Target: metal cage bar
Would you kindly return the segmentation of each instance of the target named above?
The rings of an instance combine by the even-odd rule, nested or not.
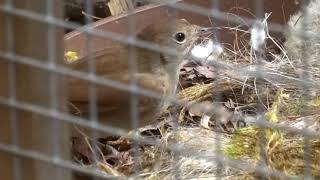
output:
[[[0,116],[2,107],[9,110],[9,116],[4,112],[4,119],[8,118],[11,129],[8,142],[0,142],[0,161],[2,153],[13,156],[12,165],[8,169],[13,172],[13,179],[9,174],[8,179],[22,180],[25,174],[24,165],[25,159],[35,161],[33,165],[35,169],[29,179],[42,179],[46,176],[50,179],[71,179],[69,172],[73,171],[91,175],[95,178],[118,178],[98,172],[93,168],[84,168],[80,165],[72,162],[66,149],[68,149],[69,133],[66,127],[77,125],[93,130],[93,140],[97,136],[96,131],[122,136],[140,143],[156,145],[165,150],[171,150],[178,157],[186,154],[190,156],[188,150],[182,149],[175,145],[169,145],[156,140],[143,139],[132,134],[128,135],[125,130],[107,125],[101,124],[98,120],[98,99],[96,89],[98,85],[130,92],[130,112],[132,130],[138,128],[139,121],[138,106],[141,96],[151,97],[164,100],[187,107],[192,105],[192,103],[179,100],[175,97],[164,97],[153,91],[139,87],[137,80],[133,75],[139,71],[137,63],[137,47],[172,55],[180,53],[170,47],[165,47],[138,39],[134,31],[137,26],[137,21],[134,16],[128,16],[128,35],[96,29],[89,25],[84,26],[74,23],[66,22],[61,19],[62,2],[58,6],[54,0],[46,0],[45,3],[35,0],[30,1],[33,6],[29,9],[21,8],[10,0],[6,0],[4,4],[0,0],[0,14],[4,14],[5,18],[0,18],[0,22],[4,22],[5,29],[0,31],[0,35],[5,33],[6,37],[4,48],[0,48],[0,69],[6,70],[7,79],[0,89]],[[266,144],[265,139],[265,129],[273,128],[303,135],[305,141],[304,154],[305,163],[304,178],[312,178],[311,166],[312,160],[310,156],[311,152],[310,139],[320,137],[320,133],[311,131],[307,129],[302,130],[282,125],[270,123],[262,117],[258,117],[255,124],[262,128],[259,130],[260,163],[257,167],[243,161],[233,160],[224,157],[220,150],[221,146],[221,136],[216,137],[217,155],[208,157],[196,154],[191,154],[198,159],[205,159],[218,163],[217,177],[221,178],[222,171],[228,166],[248,171],[254,169],[261,177],[274,176],[282,178],[291,178],[286,173],[268,168],[265,151]],[[98,37],[112,40],[127,45],[129,49],[128,56],[130,84],[123,83],[97,75],[92,41],[93,37]],[[174,3],[170,1],[150,1],[160,3],[170,8],[174,11],[181,10],[215,19],[219,21],[226,21],[241,25],[249,25],[249,28],[254,28],[264,17],[263,0],[254,1],[256,19],[238,16],[239,17],[228,16],[227,12],[220,11],[220,0],[210,0],[211,8],[206,8],[186,3]],[[89,60],[87,66],[89,72],[82,72],[64,66],[62,62],[62,37],[61,28],[75,29],[86,34],[86,54]],[[89,83],[88,108],[88,118],[79,117],[65,113],[62,77],[73,77]],[[46,49],[33,56],[18,53],[17,43],[24,43],[15,36],[22,34],[21,30],[30,28],[26,23],[21,25],[22,29],[18,29],[15,24],[17,19],[27,20],[42,25],[43,31],[47,33],[45,43]],[[256,65],[248,67],[237,67],[227,63],[216,61],[208,63],[219,71],[230,70],[241,74],[249,74],[257,79],[265,77],[279,78],[277,73],[263,67],[263,47],[259,45],[259,49],[253,49],[258,61]],[[282,78],[301,84],[304,88],[307,97],[311,87],[320,87],[305,73],[303,79],[282,76]],[[35,79],[31,84],[39,88],[39,81],[48,86],[34,92],[25,85],[22,94],[17,83],[17,79],[23,79],[24,74],[29,79]],[[37,149],[29,149],[22,146],[24,139],[21,128],[29,128],[30,132],[35,133],[29,140]],[[268,31],[283,33],[287,31],[286,26],[274,23],[268,23]],[[307,39],[311,38],[320,39],[319,35],[307,32],[296,32],[297,36],[302,39]],[[21,118],[19,112],[23,112],[33,114],[25,116],[30,120],[30,127],[21,127]],[[86,14],[93,14],[92,0],[85,0]],[[30,95],[34,98],[35,102],[19,99],[19,94]],[[175,178],[180,179],[180,168],[177,161]],[[310,68],[308,54],[305,53],[305,67]],[[303,21],[307,20],[308,12],[303,8]],[[221,98],[222,94],[214,94],[212,99],[216,100]],[[174,28],[176,18],[174,15],[170,22]],[[35,43],[39,43],[32,48],[41,47],[41,43],[38,39]],[[37,38],[36,34],[25,33],[33,38]],[[128,14],[134,14],[134,9],[129,9]],[[87,17],[86,23],[92,23],[91,19]],[[42,74],[48,79],[47,83],[44,77],[36,77]],[[38,73],[29,72],[25,69],[31,69]],[[44,99],[38,100],[37,93]],[[29,38],[28,44],[33,44]],[[263,88],[257,84],[257,89]],[[263,115],[262,110],[257,115]],[[98,146],[96,141],[93,146]],[[305,0],[303,7],[307,4]],[[32,52],[37,52],[34,48]],[[137,144],[133,147],[138,148]]]

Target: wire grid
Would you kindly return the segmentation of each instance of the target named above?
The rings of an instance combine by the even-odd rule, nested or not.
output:
[[[0,51],[0,57],[10,61],[9,72],[8,76],[10,93],[9,98],[4,97],[0,97],[0,103],[10,107],[12,136],[12,144],[6,144],[0,143],[0,151],[9,152],[15,154],[14,165],[15,180],[23,179],[20,175],[21,167],[20,157],[25,157],[38,160],[64,168],[93,175],[95,177],[111,177],[107,175],[91,169],[85,168],[79,165],[63,159],[59,155],[60,151],[59,146],[55,146],[54,156],[48,156],[35,151],[23,149],[17,146],[18,136],[16,110],[23,110],[55,119],[62,123],[69,123],[111,134],[122,136],[149,144],[155,144],[164,149],[170,149],[171,151],[183,156],[187,150],[171,145],[166,145],[156,140],[145,140],[137,136],[129,135],[124,130],[117,128],[98,123],[96,85],[101,85],[131,92],[130,103],[130,111],[132,128],[137,128],[139,118],[137,112],[137,95],[141,95],[158,98],[162,98],[161,95],[149,90],[138,87],[136,79],[131,79],[129,85],[95,75],[95,61],[88,61],[89,72],[87,73],[74,70],[58,65],[53,57],[56,52],[55,45],[54,27],[61,27],[71,29],[77,29],[85,33],[88,38],[87,53],[91,60],[93,51],[90,37],[94,36],[111,39],[121,43],[130,45],[128,62],[130,66],[130,75],[134,74],[137,70],[136,63],[136,55],[133,47],[135,46],[173,55],[178,53],[174,50],[140,40],[135,37],[133,31],[136,25],[135,19],[129,16],[129,35],[127,36],[111,32],[94,29],[90,26],[81,26],[77,24],[66,22],[53,16],[53,0],[46,0],[47,4],[46,16],[37,13],[14,7],[11,0],[7,0],[5,4],[0,5],[0,11],[9,15],[6,19],[6,28],[7,36],[6,43],[8,51]],[[15,54],[13,50],[14,44],[12,16],[24,17],[38,22],[47,23],[50,27],[48,33],[48,50],[49,56],[48,63],[44,63],[36,59]],[[50,108],[47,108],[16,100],[15,69],[14,63],[27,65],[31,67],[43,70],[50,72]],[[89,119],[82,118],[65,113],[57,111],[58,102],[56,100],[57,81],[56,74],[73,77],[90,82],[89,100],[90,114]],[[219,11],[219,0],[212,0],[212,8],[208,9],[185,3],[176,4],[171,1],[161,2],[172,8],[211,17],[223,21],[233,22],[239,24],[244,24],[239,19],[244,19],[248,24],[253,25],[257,20],[244,17],[237,18],[227,16],[226,12]],[[221,153],[217,152],[217,156],[213,157],[202,157],[197,154],[197,158],[201,158],[218,162],[219,166],[218,175],[224,165],[247,170],[254,168],[257,173],[286,177],[283,173],[266,168],[266,155],[262,153],[260,155],[261,162],[257,167],[249,164],[244,165],[239,161],[226,159]],[[257,121],[257,125],[266,128],[270,127],[304,135],[305,139],[305,163],[310,165],[310,153],[309,138],[319,138],[320,134],[312,132],[306,129],[301,130],[285,126],[272,124],[262,118]],[[256,5],[255,17],[263,18],[263,0],[257,0],[252,2]],[[270,76],[258,62],[256,70],[251,72],[254,76],[259,77]],[[284,33],[285,27],[279,24],[269,23],[268,26],[270,31]],[[297,80],[297,83],[301,83],[305,88],[307,93],[311,85],[314,86],[312,82],[305,80]],[[210,62],[212,65],[221,67],[221,70],[234,68],[220,62]],[[178,104],[188,105],[188,102],[184,102],[172,97],[165,97],[166,100]],[[53,144],[58,144],[57,139],[54,133],[57,132],[57,125],[52,128],[52,140]],[[259,132],[260,142],[260,148],[264,149],[266,145],[262,137],[264,137],[263,131]],[[320,38],[307,33],[299,34],[301,38]],[[92,1],[87,1],[87,10],[88,14],[92,14]],[[311,176],[311,168],[307,165],[304,174],[306,178]],[[249,69],[235,69],[240,73],[248,73]],[[217,138],[216,146],[220,146],[220,139]],[[308,67],[308,57],[305,60],[306,67]],[[177,167],[177,178],[179,178],[179,167]],[[262,58],[258,56],[258,60]]]

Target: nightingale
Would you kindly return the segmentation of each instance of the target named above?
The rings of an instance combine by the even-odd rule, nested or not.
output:
[[[134,52],[137,72],[130,75],[129,70],[130,66],[128,60],[130,55],[129,50],[130,46],[121,44],[107,48],[94,54],[90,59],[86,57],[68,65],[76,70],[88,72],[88,61],[95,61],[95,72],[97,76],[129,84],[131,78],[135,78],[138,87],[154,91],[164,97],[174,95],[177,87],[179,75],[178,75],[180,68],[184,61],[190,53],[190,49],[197,40],[201,33],[205,33],[206,29],[196,25],[190,24],[187,20],[183,19],[176,20],[174,24],[167,19],[163,21],[153,23],[145,28],[136,35],[139,39],[165,47],[174,48],[178,52],[175,56],[143,48],[134,47]],[[130,107],[130,92],[107,86],[96,85],[95,88],[97,101],[97,115],[99,123],[128,130],[132,130]],[[79,79],[70,78],[67,80],[68,96],[68,101],[84,116],[88,117],[90,112],[88,107],[89,103],[89,89],[90,83]],[[157,116],[169,105],[161,99],[138,95],[137,111],[139,122],[138,127],[150,124],[155,121]]]

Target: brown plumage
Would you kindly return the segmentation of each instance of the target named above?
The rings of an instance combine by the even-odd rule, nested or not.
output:
[[[136,79],[139,87],[154,91],[164,96],[174,95],[178,80],[178,71],[180,66],[193,43],[197,40],[199,33],[203,32],[199,26],[193,25],[184,20],[177,20],[173,27],[169,22],[158,22],[149,26],[140,32],[137,36],[142,40],[152,42],[164,47],[171,47],[175,49],[179,52],[176,56],[166,54],[141,48],[135,47],[137,67],[138,72],[133,75]],[[131,120],[130,113],[130,93],[126,91],[104,86],[96,86],[98,113],[99,122],[118,127],[128,130],[132,129],[130,122]],[[119,44],[119,46],[112,49],[107,49],[95,54],[94,58],[96,66],[96,74],[102,77],[126,83],[130,81],[128,60],[129,56],[129,46]],[[68,100],[80,110],[84,116],[88,116],[89,110],[88,106],[89,98],[89,83],[78,79],[69,78],[68,84],[69,95]],[[152,98],[144,96],[139,96],[137,108],[139,113],[139,126],[147,125],[156,119],[157,115],[166,107],[168,103],[163,102],[159,99]],[[87,71],[88,67],[87,59],[82,59],[70,64],[72,68],[83,71]]]

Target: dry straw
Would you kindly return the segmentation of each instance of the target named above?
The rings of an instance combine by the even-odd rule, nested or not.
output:
[[[309,18],[303,17],[300,11],[288,21],[289,29],[286,35],[287,40],[284,44],[270,36],[267,30],[267,18],[272,14],[267,14],[265,19],[259,22],[259,29],[251,29],[251,31],[245,31],[237,27],[223,27],[235,32],[237,35],[242,32],[233,45],[225,46],[223,54],[219,59],[213,57],[211,64],[225,64],[228,68],[215,71],[215,77],[210,79],[210,83],[199,83],[181,90],[178,95],[179,99],[197,104],[211,102],[212,107],[207,107],[207,110],[216,109],[222,105],[231,113],[237,112],[241,119],[247,122],[247,127],[240,127],[239,123],[234,124],[229,132],[228,122],[222,122],[218,128],[218,132],[214,130],[220,117],[210,113],[210,124],[205,128],[199,127],[201,116],[208,115],[205,111],[198,113],[190,112],[190,107],[179,106],[171,107],[166,111],[160,119],[161,123],[157,124],[158,129],[158,137],[163,144],[178,146],[184,152],[178,153],[152,145],[141,145],[142,150],[139,157],[134,161],[138,162],[138,173],[133,174],[132,169],[119,166],[115,168],[122,174],[138,178],[155,179],[171,179],[178,176],[182,179],[214,179],[219,177],[225,179],[251,179],[262,176],[272,179],[284,179],[288,177],[302,177],[306,166],[304,150],[307,141],[311,150],[309,166],[314,177],[320,177],[320,142],[319,138],[320,120],[320,100],[318,94],[320,71],[318,62],[320,49],[319,38],[302,39],[297,32],[305,31],[319,35],[320,25],[320,1],[313,1],[305,8]],[[260,127],[258,119],[264,119],[266,123],[271,123],[276,126],[264,128]],[[178,122],[179,126],[172,126],[172,114],[179,114]],[[305,130],[316,135],[307,140],[301,133]],[[265,43],[255,42],[261,40],[271,42],[272,46],[264,47]],[[249,42],[246,37],[255,34],[260,37],[253,37]],[[265,141],[265,148],[261,148],[261,138]],[[287,131],[286,128],[293,128],[301,131]],[[307,87],[310,91],[307,97],[304,92]],[[264,160],[261,156],[261,152],[266,155]],[[261,46],[262,52],[255,46]],[[311,61],[304,63],[307,57]],[[266,167],[261,166],[262,159]],[[221,97],[217,101],[216,94]],[[285,128],[277,129],[277,125]],[[261,131],[264,136],[259,138]],[[121,165],[128,167],[128,163]]]

